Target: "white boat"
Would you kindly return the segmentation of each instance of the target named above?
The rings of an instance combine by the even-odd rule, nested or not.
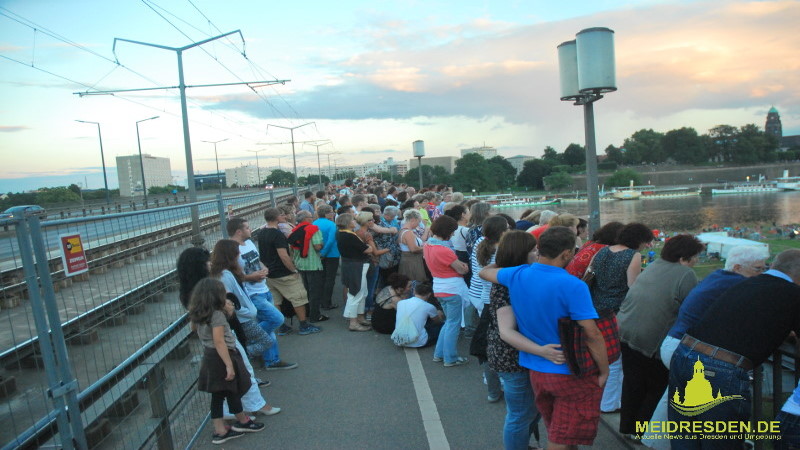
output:
[[[788,170],[784,170],[782,177],[776,178],[776,187],[783,190],[800,190],[800,177],[790,177]]]
[[[730,188],[726,187],[722,189],[712,189],[712,195],[737,194],[747,194],[770,193],[784,190],[772,184],[762,183],[744,183],[746,184],[735,185]]]
[[[615,199],[622,200],[635,200],[641,198],[641,190],[634,189],[634,183],[631,179],[629,188],[625,189],[618,189],[614,191],[612,195]]]

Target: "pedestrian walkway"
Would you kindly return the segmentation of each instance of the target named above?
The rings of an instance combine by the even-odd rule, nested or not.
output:
[[[299,369],[267,372],[256,368],[257,376],[269,379],[273,385],[262,390],[269,403],[283,409],[279,415],[257,418],[266,424],[266,430],[226,442],[222,447],[233,449],[276,448],[319,449],[501,449],[505,402],[488,403],[486,387],[482,382],[482,371],[474,358],[465,366],[446,368],[432,361],[433,349],[407,350],[394,347],[388,336],[370,332],[349,332],[340,309],[329,311],[332,320],[322,323],[323,333],[307,336],[293,334],[279,338],[284,360],[299,363]],[[615,431],[617,424],[601,423],[593,449],[632,449],[631,441],[624,439]],[[210,443],[212,428],[208,425],[196,447],[205,449],[220,448]],[[468,354],[468,341],[460,339],[459,348],[462,355]],[[603,415],[602,421],[612,422],[616,415]],[[540,426],[544,440],[546,435],[543,422]]]

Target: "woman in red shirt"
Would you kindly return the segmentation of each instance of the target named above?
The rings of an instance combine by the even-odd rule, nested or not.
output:
[[[458,223],[452,217],[443,215],[436,219],[431,226],[430,230],[433,236],[429,238],[423,249],[423,257],[433,277],[433,288],[434,294],[439,300],[445,314],[446,320],[436,344],[433,361],[437,362],[444,361],[445,368],[468,363],[468,358],[459,356],[457,352],[457,342],[462,319],[463,302],[469,298],[468,289],[463,277],[469,270],[468,266],[458,259],[450,244],[449,240],[458,227]]]

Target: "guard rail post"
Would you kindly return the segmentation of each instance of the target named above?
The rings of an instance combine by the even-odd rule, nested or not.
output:
[[[219,194],[217,194],[217,203],[220,220],[220,225],[221,239],[228,239],[227,232],[226,227],[227,229],[227,219],[222,196]]]
[[[57,309],[53,309],[55,301],[49,269],[38,217],[33,216],[26,218],[21,208],[12,213],[17,221],[16,230],[25,279],[28,286],[31,308],[38,336],[38,341],[49,386],[48,394],[58,415],[56,419],[62,447],[69,450],[74,448],[87,449],[87,445],[80,415],[80,410],[77,400],[77,381],[72,377],[68,358],[60,358],[66,356],[66,348]],[[40,297],[40,288],[44,298]],[[39,263],[34,263],[34,256]]]
[[[277,206],[275,196],[274,190],[270,190],[270,201],[271,207],[275,208]]]
[[[150,401],[152,412],[152,417],[159,420],[156,433],[159,450],[170,450],[174,448],[171,430],[169,420],[169,410],[165,395],[165,380],[164,369],[160,364],[156,364],[148,375],[145,381]]]

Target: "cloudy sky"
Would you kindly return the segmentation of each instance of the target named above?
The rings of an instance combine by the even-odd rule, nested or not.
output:
[[[0,13],[0,192],[74,183],[103,186],[97,128],[74,120],[100,121],[110,185],[116,187],[115,157],[137,153],[135,121],[161,116],[139,124],[142,152],[170,158],[176,181],[184,182],[186,169],[178,92],[175,88],[79,97],[73,93],[176,86],[178,76],[175,52],[118,41],[114,49],[114,37],[176,48],[237,29],[240,33],[184,52],[186,85],[288,80],[285,84],[265,86],[194,87],[187,90],[194,168],[203,173],[215,170],[213,145],[202,141],[228,140],[217,145],[221,169],[254,162],[257,149],[261,167],[278,166],[278,157],[291,154],[289,131],[267,125],[293,127],[315,122],[295,130],[295,141],[330,139],[332,143],[319,148],[340,165],[409,158],[413,140],[424,139],[429,156],[457,155],[459,149],[489,144],[506,156],[521,154],[539,156],[548,144],[561,151],[571,142],[583,143],[582,109],[559,100],[557,45],[588,27],[602,26],[615,30],[618,89],[595,105],[598,149],[618,144],[641,127],[664,131],[690,125],[701,133],[718,124],[763,126],[767,110],[773,105],[780,111],[785,134],[800,134],[800,34],[794,30],[800,19],[799,1],[590,1],[554,2],[537,0],[500,2],[419,0],[309,2],[178,0],[107,1],[1,0]],[[297,144],[298,165],[316,165],[315,147]]]

